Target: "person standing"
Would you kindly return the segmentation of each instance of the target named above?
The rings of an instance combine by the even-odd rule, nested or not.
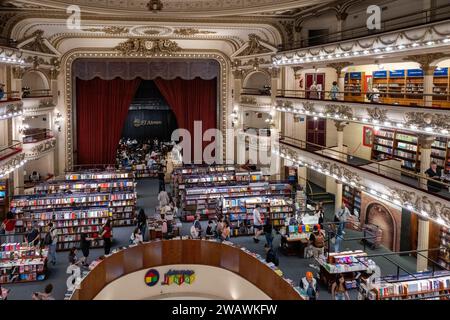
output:
[[[320,202],[316,205],[315,210],[315,215],[319,216],[318,217],[318,222],[321,228],[322,229],[323,229],[324,215],[324,211],[323,204],[324,203]]]
[[[0,83],[0,100],[2,100],[5,94],[5,91],[4,86],[6,86],[2,83]]]
[[[209,238],[213,238],[214,236],[214,225],[212,220],[209,220],[208,223],[208,225],[206,229],[206,237]]]
[[[306,291],[306,295],[308,296],[309,300],[317,300],[319,296],[318,284],[317,280],[313,277],[313,273],[308,271],[305,276],[300,281],[300,287]]]
[[[231,230],[230,227],[229,223],[226,219],[224,222],[224,226],[222,230],[221,236],[221,240],[224,241],[229,241],[230,239]]]
[[[100,233],[100,238],[103,238],[104,242],[104,251],[105,255],[111,254],[110,253],[112,241],[111,240],[112,235],[112,231],[110,219],[107,219],[106,223],[104,224],[102,228],[103,230],[101,234]]]
[[[195,216],[194,226],[197,231],[199,239],[200,237],[201,239],[202,233],[202,228],[200,220],[200,214],[197,213]]]
[[[350,300],[349,295],[347,291],[347,289],[345,285],[345,279],[343,275],[344,274],[338,274],[335,281],[332,285],[331,291],[333,300]]]
[[[268,213],[265,217],[264,225],[263,229],[266,240],[267,245],[269,245],[272,249],[273,237],[273,229],[272,222]]]
[[[58,231],[56,227],[54,226],[52,222],[48,223],[49,230],[48,234],[49,238],[49,244],[48,242],[50,261],[53,266],[54,265],[56,264],[56,250],[58,238]]]
[[[338,222],[338,227],[337,234],[340,235],[345,234],[344,227],[345,229],[345,224],[347,220],[350,215],[350,211],[349,210],[346,206],[344,202],[343,204],[342,202],[341,209],[336,212],[335,217],[335,222]]]
[[[272,263],[276,266],[279,266],[279,260],[275,253],[275,252],[271,246],[267,244],[266,244],[264,248],[265,248],[266,256],[266,262],[268,263]]]
[[[82,262],[81,262],[83,266],[88,266],[88,258],[90,251],[91,240],[94,240],[86,235],[88,234],[84,232],[82,234],[81,232],[80,247],[81,250],[83,255]]]
[[[313,249],[313,254],[314,258],[316,258],[320,255],[324,255],[324,249],[325,241],[324,236],[320,230],[319,229],[317,225],[314,225],[313,231],[310,236],[309,240],[311,245]]]
[[[162,208],[168,205],[170,201],[169,195],[168,194],[165,190],[161,190],[158,195],[158,199],[160,206],[160,208]]]
[[[40,241],[40,234],[36,221],[33,221],[32,225],[32,229],[28,232],[25,238],[26,242],[31,246],[38,246]]]
[[[438,167],[436,162],[432,161],[429,170],[428,168],[425,172],[426,175],[430,180],[427,181],[427,187],[429,192],[438,193],[441,189],[442,185],[436,181],[440,180],[443,172],[443,169],[440,167]]]
[[[146,235],[147,221],[147,217],[144,210],[141,208],[139,211],[137,218],[137,226],[139,229],[141,233],[142,237],[144,241],[147,239]]]
[[[310,85],[309,92],[309,98],[312,99],[318,99],[319,97],[318,93],[318,89],[316,81],[315,80],[311,86]]]
[[[159,191],[161,191],[165,190],[165,174],[163,170],[163,168],[160,164],[158,171],[159,189]]]
[[[216,234],[216,238],[219,239],[221,238],[222,232],[225,225],[224,221],[224,217],[222,216],[221,215],[218,219],[218,223],[217,223],[215,232]]]
[[[338,85],[336,81],[333,81],[329,96],[331,100],[336,101],[338,100],[337,94],[339,93],[339,89]]]
[[[6,242],[9,243],[13,243],[14,241],[14,237],[16,221],[14,218],[14,214],[10,211],[8,211],[6,217],[2,223],[1,227],[5,232],[6,238]]]
[[[253,212],[253,225],[255,233],[254,237],[253,239],[255,243],[258,243],[259,241],[259,237],[263,232],[263,222],[262,222],[260,210],[261,206],[258,204],[257,204],[254,209]]]

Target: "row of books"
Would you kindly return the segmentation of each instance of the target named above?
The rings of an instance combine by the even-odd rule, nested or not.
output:
[[[97,172],[99,173],[91,172],[85,172],[83,173],[70,173],[65,175],[65,180],[70,180],[74,181],[81,180],[93,180],[112,179],[110,180],[119,179],[130,179],[134,178],[134,177],[133,173],[129,172]]]
[[[386,299],[400,297],[404,298],[408,298],[408,296],[420,295],[430,293],[438,293],[441,291],[446,291],[450,290],[450,275],[445,277],[431,278],[412,281],[404,281],[396,283],[383,283],[376,285],[373,289],[376,293],[378,299]]]

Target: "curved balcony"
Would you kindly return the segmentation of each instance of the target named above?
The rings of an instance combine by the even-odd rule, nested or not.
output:
[[[27,160],[34,160],[39,158],[45,155],[54,149],[56,145],[56,139],[53,135],[52,131],[48,129],[28,129],[24,131],[23,142],[23,151]]]
[[[261,299],[262,293],[269,299],[280,300],[302,300],[302,296],[298,292],[289,282],[252,254],[233,246],[213,241],[195,240],[161,240],[130,247],[114,253],[100,261],[82,280],[78,288],[73,293],[70,300],[115,299],[119,293],[121,299],[140,299],[161,297],[161,292],[166,295],[175,293],[185,296],[189,293],[198,296],[202,294],[213,294],[217,285],[211,281],[205,267],[219,269],[224,275],[229,271],[250,283],[245,286],[251,289],[246,295],[247,299],[256,297]],[[168,266],[185,270],[187,266],[193,269],[196,278],[192,285],[162,285],[165,276],[160,273],[164,267]],[[240,285],[228,283],[218,287],[227,292],[221,292],[220,297],[238,298],[242,296]],[[151,286],[145,284],[144,279],[145,270],[150,268],[158,270],[159,279]],[[133,297],[126,293],[126,288],[133,288]],[[140,296],[136,296],[140,291],[144,292]]]
[[[20,94],[18,91],[8,91],[10,92],[5,92],[4,95],[0,101],[0,120],[6,119],[22,115],[23,113],[23,103],[21,99]]]
[[[10,173],[15,169],[21,166],[26,162],[23,151],[22,144],[20,141],[13,141],[12,145],[0,147],[0,178],[2,178]]]

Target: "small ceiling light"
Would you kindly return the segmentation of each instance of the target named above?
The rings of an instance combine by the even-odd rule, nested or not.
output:
[[[433,128],[431,127],[426,127],[425,130],[427,132],[432,132],[433,130]]]
[[[362,52],[366,55],[368,55],[370,53],[369,50],[365,50]]]
[[[349,56],[349,53],[345,52],[347,53],[344,53],[344,56],[347,57]]]
[[[396,126],[400,128],[404,127],[403,126],[403,124],[401,123],[397,123]]]
[[[403,45],[399,45],[398,48],[400,50],[404,49],[406,47]]]
[[[429,46],[431,46],[435,44],[435,42],[433,41],[428,41],[426,44]]]
[[[359,53],[360,52],[356,51],[354,52],[353,53],[354,57],[355,56],[359,55]]]
[[[380,52],[380,49],[376,48],[377,49],[374,49],[375,54],[376,53]]]
[[[446,129],[442,129],[441,132],[443,134],[447,134],[450,132]]]
[[[418,43],[414,43],[410,46],[415,47],[419,46],[419,44]]]
[[[389,46],[384,49],[386,50],[384,51],[389,52],[393,50],[391,46],[390,48]]]
[[[163,2],[162,4],[161,0],[150,0],[148,4],[147,5],[148,9],[154,13],[158,13],[157,12],[162,10],[163,6]]]
[[[318,120],[318,117],[316,116],[315,115],[313,119],[315,120]]]

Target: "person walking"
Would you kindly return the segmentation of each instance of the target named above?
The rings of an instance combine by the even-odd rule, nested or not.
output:
[[[33,221],[32,225],[32,229],[28,232],[25,238],[25,240],[29,245],[30,246],[38,246],[40,241],[40,234],[36,221]]]
[[[347,289],[345,285],[345,279],[343,275],[344,274],[338,274],[335,281],[332,285],[331,289],[332,297],[333,300],[350,300],[349,295]]]
[[[44,240],[44,244],[49,246],[48,247],[48,254],[50,258],[50,263],[53,265],[57,264],[56,263],[56,250],[58,238],[58,231],[56,227],[54,226],[52,222],[48,223],[49,230]]]
[[[325,240],[324,236],[320,230],[319,229],[317,225],[315,225],[309,239],[311,245],[313,250],[313,257],[316,258],[324,254],[324,250]]]
[[[145,241],[147,238],[146,232],[147,228],[147,217],[144,210],[141,208],[139,211],[137,218],[137,229],[138,227],[140,231],[143,239]]]
[[[308,296],[309,300],[317,300],[319,296],[318,283],[316,279],[314,277],[312,272],[308,271],[305,276],[300,281],[300,287],[305,290],[307,296]]]
[[[263,233],[263,222],[262,222],[260,210],[261,206],[258,204],[257,204],[254,209],[253,212],[253,225],[255,234],[253,239],[255,243],[257,243],[261,240],[259,240],[259,236]]]
[[[268,263],[272,263],[276,266],[279,266],[279,260],[275,252],[272,247],[268,244],[265,244],[264,249],[265,247],[266,257],[266,262]]]
[[[82,234],[81,232],[80,246],[81,252],[82,250],[83,257],[81,261],[82,265],[84,266],[88,266],[88,259],[90,251],[91,242],[93,239],[88,237],[88,234],[84,232]]]
[[[267,243],[272,249],[273,237],[273,229],[272,222],[268,213],[267,215],[266,213],[263,229],[266,241],[266,245]]]
[[[338,222],[338,227],[337,234],[340,235],[345,234],[344,227],[345,229],[345,224],[347,220],[350,215],[350,211],[349,210],[346,206],[345,203],[342,203],[340,210],[337,211],[335,215],[335,222]]]
[[[162,208],[169,205],[170,202],[170,198],[168,194],[165,190],[161,190],[158,195],[158,199],[160,207],[161,208]]]
[[[335,81],[333,81],[332,86],[330,90],[329,96],[331,100],[336,101],[338,100],[337,94],[338,96],[339,90],[338,83]]]
[[[101,234],[100,233],[100,238],[103,238],[104,242],[104,251],[105,255],[111,254],[110,253],[112,241],[111,240],[112,236],[112,232],[111,223],[110,219],[107,219],[106,223],[104,224],[102,228],[103,230]]]

